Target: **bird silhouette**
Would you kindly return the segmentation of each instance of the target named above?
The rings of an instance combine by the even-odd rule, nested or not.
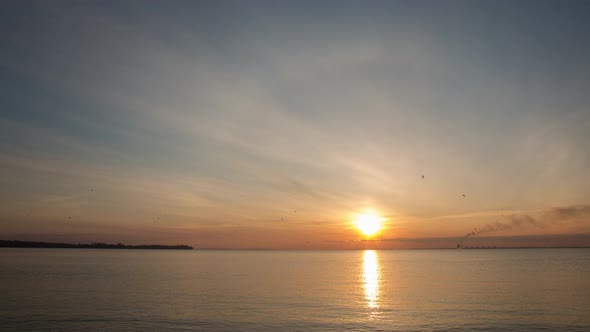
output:
[[[423,174],[422,176],[421,176],[423,180],[425,177]]]
[[[464,194],[461,196],[466,197],[466,195]]]

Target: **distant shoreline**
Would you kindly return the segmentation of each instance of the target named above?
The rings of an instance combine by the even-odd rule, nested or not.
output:
[[[69,243],[61,243],[30,241],[6,240],[0,240],[0,248],[40,248],[73,249],[149,249],[180,250],[213,251],[335,251],[348,250],[357,251],[369,250],[392,251],[419,250],[456,250],[460,251],[481,250],[495,250],[518,249],[589,249],[590,246],[517,246],[495,247],[470,247],[460,248],[452,247],[430,248],[349,248],[336,249],[334,248],[326,249],[290,248],[272,249],[274,248],[213,248],[199,247],[195,248],[187,245],[160,245],[156,244],[146,245],[127,245],[119,243],[115,244],[105,243],[91,243],[87,244],[79,243],[75,244]]]
[[[0,240],[0,248],[61,248],[84,249],[156,249],[179,250],[192,250],[193,247],[186,245],[159,245],[155,244],[147,245],[127,245],[120,243],[115,244],[103,243],[93,243],[87,244],[79,243],[75,244],[67,243],[56,243],[48,242],[26,241]]]

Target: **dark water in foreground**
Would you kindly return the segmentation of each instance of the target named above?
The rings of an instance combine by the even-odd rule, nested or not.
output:
[[[67,249],[0,249],[0,330],[5,331],[346,331],[590,331],[590,249],[467,250],[353,251],[167,251]]]

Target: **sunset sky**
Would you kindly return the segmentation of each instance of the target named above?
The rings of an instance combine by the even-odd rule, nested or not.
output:
[[[202,248],[393,248],[454,246],[459,239],[475,230],[470,240],[491,236],[538,245],[590,245],[590,2],[583,1],[0,1],[0,239],[78,242],[180,243]],[[382,218],[383,228],[370,238],[362,235],[353,224],[357,215],[371,210]]]

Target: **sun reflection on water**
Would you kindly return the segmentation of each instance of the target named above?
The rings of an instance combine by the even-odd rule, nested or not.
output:
[[[365,250],[363,258],[363,270],[364,288],[366,304],[367,308],[378,308],[379,288],[379,266],[376,252],[373,250]]]

